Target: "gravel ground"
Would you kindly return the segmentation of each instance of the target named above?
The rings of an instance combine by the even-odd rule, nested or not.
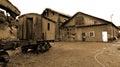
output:
[[[93,42],[54,42],[56,43],[52,44],[52,48],[49,51],[42,54],[38,54],[38,55],[34,53],[29,53],[25,54],[19,53],[15,55],[11,56],[10,61],[8,64],[8,67],[120,67],[120,50],[117,49],[120,48],[119,43],[120,42],[113,43],[109,43]]]

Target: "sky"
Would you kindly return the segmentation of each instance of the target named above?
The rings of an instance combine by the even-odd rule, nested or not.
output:
[[[100,18],[110,21],[112,21],[116,26],[120,26],[120,0],[9,0],[12,4],[16,6],[21,12],[21,15],[28,13],[37,13],[41,14],[45,8],[50,8],[61,13],[62,13],[72,16],[76,13],[78,12],[82,12],[96,17]]]

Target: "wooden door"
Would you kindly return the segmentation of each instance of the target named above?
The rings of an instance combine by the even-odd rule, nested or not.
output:
[[[33,27],[33,18],[27,18],[26,21],[26,38],[27,40],[32,39]]]
[[[102,38],[103,42],[108,42],[108,38],[107,31],[103,31],[102,34]]]

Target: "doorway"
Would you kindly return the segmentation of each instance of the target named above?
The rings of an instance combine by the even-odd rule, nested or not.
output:
[[[103,42],[108,42],[108,38],[107,31],[102,31],[102,38]]]
[[[26,21],[26,39],[29,39],[27,40],[32,39],[33,26],[33,18],[27,18]]]
[[[84,31],[82,34],[82,41],[86,41],[86,35]]]

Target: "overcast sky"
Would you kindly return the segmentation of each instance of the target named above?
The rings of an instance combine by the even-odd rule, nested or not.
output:
[[[81,12],[97,17],[110,21],[111,21],[110,15],[111,16],[112,14],[112,21],[115,25],[120,26],[120,0],[8,0],[13,4],[21,11],[21,15],[26,13],[30,13],[32,12],[41,14],[45,8],[50,8],[59,12],[72,16],[77,12]]]

